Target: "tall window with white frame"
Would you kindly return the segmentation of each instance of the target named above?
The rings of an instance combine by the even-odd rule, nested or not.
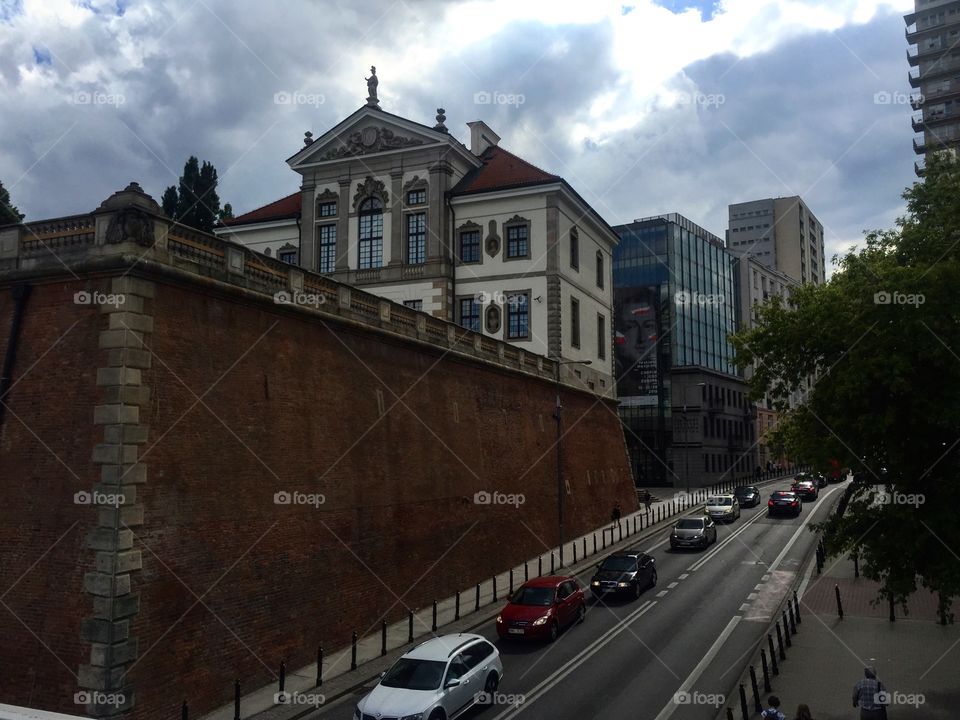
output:
[[[598,339],[597,354],[598,358],[602,360],[606,359],[606,324],[605,317],[601,314],[597,314],[597,341]]]
[[[481,309],[480,303],[476,297],[469,297],[459,299],[459,322],[461,326],[467,329],[479,332],[481,331],[480,315]]]
[[[580,308],[578,299],[571,296],[570,301],[570,323],[571,347],[580,349]]]
[[[318,227],[318,271],[321,273],[331,273],[335,271],[336,251],[336,224],[325,224]]]
[[[426,260],[426,214],[421,212],[416,213],[410,213],[406,215],[407,223],[406,262],[409,264],[423,264]]]
[[[529,320],[529,297],[527,293],[523,292],[508,293],[507,300],[507,339],[526,339],[530,337]]]
[[[359,269],[369,269],[380,268],[382,264],[383,234],[383,203],[378,197],[369,197],[360,204],[359,211],[359,224],[358,265]]]
[[[462,231],[459,235],[459,255],[461,263],[476,263],[480,261],[480,232],[474,230],[470,231]]]

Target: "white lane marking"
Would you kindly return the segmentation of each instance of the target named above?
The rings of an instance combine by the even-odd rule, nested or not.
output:
[[[720,635],[690,674],[677,690],[675,694],[688,693],[703,672],[713,660],[742,618],[738,615],[732,618]],[[666,720],[675,712],[678,706],[671,698],[654,720]]]
[[[747,600],[750,601],[755,600],[758,596],[758,592],[753,592],[749,594],[748,593]]]
[[[761,513],[759,513],[742,525],[739,529],[716,544],[714,548],[691,566],[686,569],[689,571],[695,571],[704,565],[714,557],[719,552],[742,533],[746,531],[753,523],[765,516]]]
[[[668,589],[672,589],[678,585],[679,583],[675,581],[675,582],[670,583],[667,587]]]
[[[774,572],[803,532],[806,530],[808,525],[813,518],[818,508],[822,506],[823,501],[830,495],[843,487],[837,485],[822,496],[821,500],[811,513],[806,516],[791,538],[768,568],[771,573]]]
[[[763,583],[768,581],[770,577],[769,572],[768,574],[764,574],[761,579]]]
[[[669,538],[668,538],[652,546],[646,550],[646,554],[650,554],[655,550],[663,545],[667,544]]]
[[[689,575],[688,573],[684,573],[680,575],[677,577],[681,580],[682,580],[686,579]]]
[[[740,606],[739,611],[743,612],[749,610],[750,608],[750,603],[744,603]]]
[[[764,577],[763,582],[759,583],[755,586],[754,590],[759,591],[763,589],[764,583],[768,580],[770,576],[768,575],[764,575]]]
[[[582,651],[539,683],[526,694],[522,705],[514,706],[495,716],[492,720],[499,720],[517,715],[528,706],[532,704],[585,662],[616,636],[628,629],[632,623],[656,605],[657,601],[647,601],[629,615],[622,619],[618,625],[608,631]]]
[[[661,598],[668,594],[668,590],[664,590],[657,593],[656,597]]]

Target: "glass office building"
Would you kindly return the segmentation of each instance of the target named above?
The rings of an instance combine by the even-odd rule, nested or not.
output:
[[[737,331],[737,275],[734,257],[725,250],[721,239],[677,213],[643,219],[613,228],[621,238],[613,258],[615,351],[621,417],[638,484],[663,486],[676,484],[679,475],[696,473],[699,485],[734,465],[739,470],[750,464],[737,457],[733,438],[752,436],[744,423],[748,406],[741,374],[735,366],[729,336]],[[693,458],[683,457],[687,470],[675,470],[680,449],[691,451]],[[731,414],[730,421],[701,412],[706,405],[718,407],[717,414]],[[717,452],[704,454],[716,434]],[[715,421],[724,429],[714,434]],[[687,413],[695,407],[696,416]]]

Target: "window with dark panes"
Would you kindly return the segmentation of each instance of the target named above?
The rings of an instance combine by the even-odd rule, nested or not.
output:
[[[507,309],[507,335],[508,339],[520,339],[529,337],[529,299],[527,293],[513,293],[508,296]]]
[[[425,262],[426,258],[426,217],[425,213],[412,213],[407,215],[407,263],[412,264],[421,264]]]
[[[519,258],[528,256],[529,252],[529,246],[528,227],[525,225],[515,225],[507,227],[506,233],[507,237],[507,258]]]
[[[465,231],[460,233],[460,260],[464,263],[470,263],[479,262],[480,258],[480,231]]]
[[[371,197],[363,201],[359,208],[359,221],[358,265],[359,269],[367,269],[380,268],[382,264],[383,218],[383,203],[379,198]]]
[[[336,252],[336,225],[332,224],[328,224],[319,226],[319,235],[318,270],[322,273],[329,273],[334,272],[335,268]]]
[[[467,329],[480,332],[481,328],[480,323],[480,314],[481,308],[480,304],[476,298],[462,298],[459,302],[459,319],[460,325]]]

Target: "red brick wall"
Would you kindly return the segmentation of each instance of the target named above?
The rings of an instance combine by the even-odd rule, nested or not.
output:
[[[139,658],[129,675],[136,692],[135,718],[173,718],[185,697],[196,715],[230,701],[235,676],[247,691],[266,683],[283,658],[291,669],[312,662],[319,641],[331,651],[349,642],[351,631],[370,632],[385,612],[390,620],[484,579],[556,542],[556,495],[552,385],[370,333],[287,314],[268,304],[258,305],[158,283],[152,306],[156,324],[146,340],[155,357],[143,380],[151,389],[150,406],[140,412],[151,438],[139,450],[149,478],[137,495],[146,512],[134,546],[143,550],[143,569],[133,574],[134,589],[141,592],[141,610],[130,631],[139,641]],[[568,537],[604,522],[616,498],[628,509],[634,501],[616,410],[585,395],[570,392],[565,399],[565,472],[571,492],[567,499]],[[43,428],[59,452],[65,442],[77,451],[67,462],[84,463],[86,488],[92,481],[89,451],[99,434],[90,422],[96,393],[93,324],[67,344],[45,362],[63,375],[58,385],[40,384],[32,413],[49,416]],[[92,557],[76,529],[58,550],[57,582],[51,572],[36,577],[33,613],[63,627],[53,638],[73,669],[87,658],[79,643],[79,620],[90,615],[89,600],[79,589]],[[25,559],[68,528],[76,511],[66,498],[62,507],[24,493],[17,514],[27,526],[50,524],[42,538],[19,537],[6,518],[0,530],[2,557]],[[5,479],[14,464],[42,460],[35,473],[50,497],[69,496],[76,482],[7,419],[0,468]],[[0,649],[0,689],[14,689],[29,667],[46,694],[68,689],[48,683],[56,660],[20,664],[9,646]],[[41,352],[73,319],[68,312],[29,316],[24,330]],[[317,509],[273,504],[279,490],[324,494],[326,502]],[[524,494],[521,508],[475,505],[473,496],[482,490]],[[62,704],[15,691],[8,701],[62,709]],[[378,389],[387,413],[379,414]],[[69,420],[59,409],[69,404]]]
[[[73,503],[74,492],[92,489],[100,469],[91,463],[91,450],[99,431],[92,423],[97,394],[96,380],[97,335],[102,318],[97,308],[73,304],[73,293],[86,284],[67,282],[35,286],[27,300],[13,375],[13,386],[5,400],[9,407],[0,430],[0,622],[0,696],[3,702],[83,714],[83,706],[73,704],[78,666],[88,660],[89,649],[80,639],[80,619],[91,615],[91,602],[82,591],[84,573],[92,569],[94,555],[85,549],[85,534],[95,523],[95,509]],[[0,363],[6,353],[14,305],[9,288],[0,288]]]

